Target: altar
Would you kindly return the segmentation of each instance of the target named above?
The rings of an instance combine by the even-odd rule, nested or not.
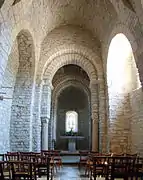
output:
[[[68,139],[68,151],[71,152],[75,152],[76,150],[76,140],[82,140],[85,138],[82,136],[61,136],[60,135],[61,139]]]

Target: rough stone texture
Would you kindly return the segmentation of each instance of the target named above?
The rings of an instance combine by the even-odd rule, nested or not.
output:
[[[10,132],[9,134],[10,129],[11,113],[11,109],[13,97],[13,93],[15,84],[17,71],[18,71],[19,59],[18,49],[17,42],[15,42],[15,44],[9,56],[9,58],[7,66],[5,71],[4,78],[2,83],[2,87],[0,90],[0,95],[2,95],[5,97],[3,101],[0,101],[0,125],[1,129],[0,134],[0,145],[1,153],[5,153],[6,151],[10,151],[10,142],[9,137],[10,139]],[[2,65],[2,60],[1,62],[1,67]],[[9,98],[10,99],[5,99],[5,98]],[[2,94],[3,93],[5,94]]]
[[[119,94],[115,93],[115,94],[112,93],[109,98],[110,110],[109,116],[110,120],[110,152],[119,153],[129,153],[131,152],[130,141],[130,133],[131,115],[131,110],[130,106],[129,95],[127,94]]]
[[[40,120],[41,116],[40,118],[41,106],[39,105],[41,105],[42,85],[41,86],[38,84],[36,84],[35,87],[34,97],[37,97],[35,98],[34,99],[34,107],[33,114],[32,129],[32,142],[33,140],[32,146],[32,150],[36,152],[40,152],[41,148],[41,124],[42,126],[41,122],[41,118]]]
[[[131,0],[131,4],[135,12],[132,11],[122,0],[118,1],[112,0],[97,1],[91,0],[75,0],[69,1],[57,0],[53,1],[49,0],[23,0],[13,6],[12,7],[13,0],[5,0],[0,10],[0,91],[8,91],[1,88],[2,84],[6,82],[12,74],[11,83],[14,89],[13,101],[9,100],[5,101],[0,101],[0,107],[2,110],[0,117],[0,128],[4,130],[0,136],[1,140],[2,152],[9,150],[9,145],[8,135],[9,123],[7,123],[8,129],[4,124],[9,121],[10,122],[10,111],[11,103],[21,103],[18,99],[14,99],[18,96],[25,94],[22,99],[24,103],[27,101],[25,97],[29,94],[29,102],[28,107],[32,107],[34,104],[34,110],[30,109],[27,118],[27,126],[31,129],[28,133],[28,137],[27,141],[31,143],[27,145],[26,150],[31,149],[39,151],[40,149],[40,139],[41,123],[40,119],[42,90],[42,75],[46,75],[45,70],[49,68],[48,75],[51,81],[57,70],[62,66],[71,63],[81,66],[89,76],[90,80],[94,80],[90,84],[92,95],[92,116],[96,119],[96,123],[101,122],[99,123],[100,131],[100,138],[99,149],[104,152],[108,143],[107,140],[108,127],[109,123],[108,116],[108,109],[109,105],[106,81],[106,66],[109,46],[112,39],[117,33],[124,33],[129,40],[131,44],[139,72],[141,83],[143,85],[143,68],[142,64],[143,52],[143,10],[142,1]],[[35,62],[32,72],[36,72],[31,75],[30,71],[23,69],[23,73],[29,72],[28,81],[32,79],[30,86],[28,87],[29,91],[25,89],[19,88],[22,81],[18,81],[19,71],[16,75],[18,64],[14,62],[18,62],[17,55],[15,56],[12,67],[10,57],[15,46],[14,44],[18,34],[22,29],[27,29],[33,38],[33,44],[35,48],[34,56]],[[130,104],[132,111],[132,122],[131,128],[136,127],[132,132],[133,151],[142,151],[143,147],[138,137],[142,137],[142,131],[136,131],[137,126],[133,125],[140,121],[140,128],[142,123],[141,119],[142,115],[140,100],[142,97],[142,92],[135,91],[130,94],[130,98],[125,95],[125,103],[123,96],[119,96],[116,100],[121,100],[122,104],[128,109]],[[68,58],[65,54],[69,54],[73,58]],[[23,55],[23,59],[26,59],[27,53]],[[94,85],[97,84],[97,79],[101,81],[98,83],[98,87]],[[2,136],[7,134],[6,141]],[[12,96],[13,89],[10,89],[10,93]],[[14,82],[16,78],[16,83],[14,88]],[[66,61],[66,59],[62,60],[64,58],[71,59]],[[6,107],[9,112],[6,114]],[[118,122],[114,128],[118,127]],[[33,136],[33,146],[32,144],[32,134]],[[23,150],[25,149],[16,149],[14,150]],[[98,91],[94,92],[97,87]],[[7,70],[11,68],[11,72]],[[19,95],[15,93],[19,91]],[[99,107],[98,111],[94,111]],[[123,110],[119,113],[123,114]],[[24,137],[22,141],[26,141]],[[19,51],[20,57],[21,60],[21,54]],[[19,70],[22,67],[19,65]],[[30,51],[31,47],[27,49]],[[136,101],[133,100],[135,96]],[[27,75],[26,73],[25,80]]]
[[[142,122],[143,112],[142,114],[143,110],[143,105],[142,107],[143,99],[143,95],[142,88],[134,90],[131,94],[130,92],[131,111],[132,109],[131,120],[132,118],[131,125],[131,133],[130,131],[131,137],[131,149],[132,153],[139,153],[142,157],[143,155],[143,148],[142,135],[143,124]]]
[[[33,45],[31,39],[31,38],[27,32],[21,32],[18,37],[19,60],[19,64],[18,71],[16,76],[16,80],[14,89],[12,105],[11,112],[10,138],[10,142],[11,150],[14,151],[18,150],[21,151],[27,151],[32,150],[32,128],[33,108],[33,98],[32,93],[34,85],[33,80],[34,82],[34,71],[33,67],[35,62],[34,63],[33,50],[34,52]]]

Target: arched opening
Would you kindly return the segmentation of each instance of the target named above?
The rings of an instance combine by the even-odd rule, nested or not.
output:
[[[83,90],[82,90],[71,85],[70,86],[64,89],[58,97],[57,112],[57,125],[56,129],[57,129],[56,133],[57,139],[57,149],[69,150],[68,147],[68,141],[67,139],[63,139],[60,137],[65,135],[69,136],[74,135],[83,136],[84,138],[84,142],[83,144],[83,140],[77,139],[76,142],[76,148],[77,150],[82,149],[89,149],[89,125],[90,127],[89,107],[87,97]],[[70,120],[71,122],[69,123],[68,130],[66,126],[65,119],[65,114],[69,116],[66,118],[69,118],[67,124]],[[73,111],[77,112],[76,114],[71,113],[71,111]],[[78,112],[78,126],[77,125],[77,114]],[[67,132],[65,132],[65,130],[66,128],[67,130]],[[73,119],[75,120],[73,123]],[[68,114],[65,113],[69,112]],[[77,129],[77,127],[78,128],[78,132]]]
[[[50,138],[55,140],[56,144],[55,148],[57,149],[68,150],[68,140],[66,139],[62,139],[61,136],[74,135],[78,136],[82,136],[85,138],[84,141],[85,143],[83,144],[82,140],[77,140],[76,144],[76,148],[79,149],[89,149],[91,145],[91,131],[90,104],[90,96],[89,83],[90,81],[88,76],[84,70],[78,66],[70,64],[71,65],[66,65],[59,69],[54,76],[52,83],[54,88],[52,94],[51,119],[49,123],[49,141],[50,143]]]
[[[0,140],[1,144],[0,145],[1,153],[4,153],[8,151],[30,151],[32,144],[32,117],[34,82],[35,62],[33,41],[31,35],[28,31],[24,30],[17,35],[17,39],[15,40],[10,54],[9,55],[2,82],[1,90],[2,96],[1,94],[0,108],[2,111],[0,118],[1,122],[1,131]]]
[[[1,101],[0,102],[0,122],[1,120],[0,127],[1,131],[0,138],[0,152],[3,153],[10,151],[10,128],[11,112],[11,108],[13,99],[13,95],[16,78],[17,70],[18,72],[19,60],[18,45],[16,39],[15,42],[14,41],[13,46],[9,55],[7,65],[5,69],[4,75],[2,81],[2,85],[0,88]]]
[[[133,91],[135,91],[140,88],[140,83],[139,76],[134,57],[130,42],[129,41],[124,34],[120,33],[115,36],[112,40],[109,48],[107,64],[107,79],[108,87],[109,105],[109,109],[110,131],[110,150],[113,152],[130,152],[131,150],[131,123],[132,115],[131,110],[132,112],[131,101],[130,96]]]
[[[32,149],[32,128],[33,108],[33,104],[34,98],[33,100],[34,88],[34,82],[35,64],[35,60],[34,49],[33,40],[30,33],[28,31],[24,30],[19,33],[17,37],[18,51],[19,56],[18,61],[17,72],[15,75],[15,81],[13,89],[12,104],[11,108],[10,123],[10,150],[13,151],[31,151]]]
[[[66,132],[71,132],[75,133],[76,132],[77,134],[78,130],[78,113],[75,111],[67,111],[65,117],[65,132],[68,133]]]

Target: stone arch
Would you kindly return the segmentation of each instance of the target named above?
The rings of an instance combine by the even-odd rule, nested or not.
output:
[[[57,86],[53,91],[52,95],[52,99],[54,99],[53,104],[57,104],[56,103],[57,98],[63,90],[67,87],[71,85],[75,86],[79,88],[82,88],[83,89],[85,94],[87,95],[88,99],[89,102],[90,100],[90,92],[89,87],[82,83],[80,79],[73,79],[73,77],[69,77],[67,78],[62,81]]]
[[[2,109],[2,112],[0,118],[2,121],[0,124],[2,135],[0,135],[0,142],[1,140],[0,149],[1,149],[0,152],[3,153],[10,151],[10,139],[9,141],[10,133],[10,125],[11,113],[12,99],[14,88],[15,83],[16,79],[16,75],[18,70],[19,62],[19,58],[17,41],[15,39],[15,42],[14,42],[10,53],[8,58],[6,66],[4,70],[4,71],[0,88],[1,101],[0,102],[0,109]]]
[[[38,69],[37,71],[37,75],[40,80],[41,80],[46,68],[47,68],[52,61],[54,59],[58,56],[60,56],[63,54],[79,54],[83,56],[89,60],[95,67],[98,71],[98,72],[102,74],[102,68],[100,42],[97,38],[93,36],[91,32],[82,28],[78,26],[72,25],[64,25],[57,28],[56,28],[49,33],[47,35],[44,39],[41,45],[41,51]],[[61,34],[65,34],[62,37]]]
[[[106,120],[105,107],[105,96],[104,91],[105,93],[104,84],[104,79],[102,73],[104,72],[100,71],[97,75],[97,71],[92,63],[92,61],[90,61],[85,57],[84,57],[79,54],[78,55],[73,53],[70,54],[64,54],[60,56],[58,56],[54,59],[48,64],[47,68],[43,74],[43,75],[42,79],[46,80],[47,86],[48,84],[50,88],[52,86],[51,82],[54,75],[59,68],[65,65],[72,64],[74,64],[80,66],[88,75],[90,80],[91,100],[91,104],[92,108],[91,113],[92,111],[92,126],[94,126],[93,135],[92,134],[93,141],[96,141],[93,144],[96,146],[92,147],[93,150],[98,151],[99,143],[101,148],[105,153],[106,146],[107,148],[106,131],[105,133],[106,129],[102,126],[106,126],[107,129],[108,127],[104,124],[107,124]],[[100,130],[99,130],[98,125],[100,120],[101,124],[100,122]],[[99,111],[101,111],[104,113],[100,114],[99,115]],[[102,97],[100,101],[98,100],[101,96]],[[101,131],[100,132],[98,135],[97,131]],[[96,111],[93,110],[96,109]]]
[[[53,140],[51,139],[56,139],[56,122],[57,116],[56,111],[57,113],[58,99],[59,95],[67,88],[71,86],[75,87],[82,90],[84,93],[86,95],[89,106],[89,110],[90,108],[90,98],[91,98],[89,86],[82,82],[80,78],[76,78],[75,80],[72,76],[70,77],[68,77],[64,79],[57,85],[55,89],[53,89],[52,97],[52,101],[51,108],[52,106],[51,118],[50,122],[53,128],[52,128],[51,132],[53,132],[49,138],[49,141]],[[89,141],[90,146],[89,144],[90,147],[91,145],[91,131],[88,133],[90,133],[89,136],[90,136]],[[91,125],[92,123],[90,120],[89,125],[91,129]],[[52,145],[51,143],[51,146],[53,149]]]
[[[134,55],[135,59],[136,62],[137,58],[136,52],[138,48],[138,43],[137,45],[136,39],[130,30],[126,25],[122,23],[117,23],[119,24],[116,24],[110,34],[108,34],[106,39],[107,39],[106,43],[105,44],[107,45],[104,45],[103,52],[104,55],[103,59],[104,57],[105,66],[106,68],[108,53],[109,47],[112,40],[117,34],[122,33],[126,36],[131,45]]]
[[[122,33],[126,36],[131,45],[135,60],[135,61],[138,66],[138,53],[141,53],[138,51],[141,51],[137,39],[140,37],[136,37],[139,35],[137,34],[135,34],[134,27],[131,30],[128,25],[129,24],[131,23],[126,24],[126,23],[122,22],[119,20],[120,21],[116,23],[111,31],[112,32],[107,33],[104,44],[103,45],[102,52],[104,71],[107,77],[107,64],[108,52],[110,44],[112,40],[117,34]],[[109,102],[108,91],[107,78],[105,81],[106,85],[107,85],[105,90],[106,92],[106,103],[107,121],[108,127],[109,125]],[[141,79],[141,74],[139,70],[138,70],[139,71],[140,81]],[[109,148],[109,143],[108,146]],[[139,65],[138,68],[139,69]]]
[[[131,99],[130,95],[132,94],[132,91],[136,91],[139,87],[138,78],[138,74],[135,62],[131,44],[126,35],[122,33],[117,33],[113,38],[110,44],[108,53],[107,66],[107,72],[108,94],[109,111],[110,131],[110,135],[111,139],[110,144],[110,151],[118,153],[131,152],[131,133],[130,135],[131,127],[131,116],[132,110],[130,101]],[[117,132],[119,132],[123,135],[119,137]],[[124,128],[122,128],[122,125],[124,125]],[[118,126],[119,124],[120,128]]]
[[[95,80],[96,82],[97,78],[96,70],[93,65],[93,64],[90,63],[89,60],[79,54],[63,54],[59,56],[58,56],[55,58],[53,60],[49,65],[45,71],[44,75],[43,76],[44,79],[48,79],[51,84],[51,82],[53,77],[57,70],[61,68],[61,67],[65,65],[72,64],[80,66],[88,75],[90,79],[91,80]]]
[[[22,30],[17,36],[18,49],[19,53],[19,65],[17,73],[16,78],[14,89],[13,96],[11,111],[10,135],[10,145],[11,151],[27,151],[31,150],[32,146],[32,125],[33,111],[34,93],[35,85],[34,87],[35,66],[35,51],[33,39],[29,31],[27,30]]]

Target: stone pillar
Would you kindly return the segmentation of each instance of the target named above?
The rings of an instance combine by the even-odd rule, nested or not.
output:
[[[41,116],[46,117],[50,119],[51,102],[51,96],[52,86],[49,82],[48,80],[44,80],[43,84],[42,93],[41,109]]]
[[[44,150],[48,150],[48,125],[49,119],[46,117],[41,117],[41,127],[42,125],[41,130],[41,149]]]
[[[92,124],[92,151],[98,151],[99,149],[98,145],[99,143],[99,136],[98,138],[99,131],[98,133],[99,129],[98,127],[99,121],[99,110],[98,95],[98,86],[97,81],[93,82],[93,80],[90,84],[91,96],[91,108]]]
[[[33,145],[32,150],[35,152],[40,152],[41,150],[41,118],[40,120],[41,114],[40,115],[41,107],[41,102],[42,88],[42,84],[40,80],[38,79],[36,82],[35,88],[35,92],[34,107],[33,120],[32,131],[33,135],[32,139],[33,141]]]
[[[105,152],[109,151],[107,149],[107,135],[108,131],[107,127],[108,129],[107,124],[108,124],[107,122],[106,103],[105,85],[104,84],[105,82],[104,81],[100,79],[100,83],[98,87],[99,95],[99,142],[100,152]]]
[[[50,118],[51,106],[51,95],[52,87],[48,80],[45,79],[43,82],[42,94],[41,105],[41,115],[42,131],[42,138],[41,136],[42,144],[42,149],[44,148],[45,150],[45,147],[47,151],[48,147],[48,143],[49,139],[48,134],[48,127]]]

